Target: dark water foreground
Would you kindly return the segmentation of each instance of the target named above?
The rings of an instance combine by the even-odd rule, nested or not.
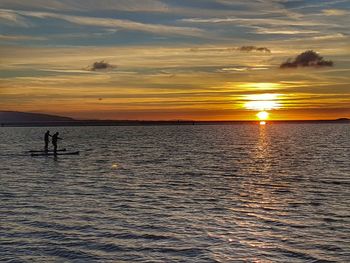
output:
[[[58,130],[65,139],[61,147],[82,151],[81,156],[49,157],[33,158],[23,153],[27,150],[40,148],[45,128],[0,128],[0,262],[350,262],[350,124],[281,124],[262,127],[251,125],[120,127],[91,127],[49,128],[53,131]]]

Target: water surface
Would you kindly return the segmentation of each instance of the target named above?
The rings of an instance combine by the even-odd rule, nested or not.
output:
[[[50,128],[51,132],[58,131],[64,139],[61,143],[62,147],[81,151],[80,156],[30,157],[25,151],[43,148],[42,137],[47,128],[0,128],[0,262],[252,262],[350,262],[350,124],[281,124],[263,126],[246,125],[179,126],[97,127],[64,127]]]

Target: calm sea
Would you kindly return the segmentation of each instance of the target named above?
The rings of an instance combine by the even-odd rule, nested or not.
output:
[[[64,139],[60,147],[81,151],[80,156],[30,157],[26,150],[43,148],[43,135],[47,128],[0,128],[0,262],[350,262],[350,124],[279,124],[266,126],[250,125],[95,127],[50,127],[51,133],[58,130]]]

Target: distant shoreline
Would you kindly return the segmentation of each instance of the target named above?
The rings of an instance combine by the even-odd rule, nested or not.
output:
[[[225,125],[248,124],[258,124],[260,120],[248,120],[214,121],[178,120],[98,120],[94,119],[86,120],[79,120],[67,117],[54,115],[43,114],[39,113],[6,111],[0,111],[0,127],[35,127],[58,126],[151,126],[174,125]],[[337,118],[339,119],[325,120],[267,120],[267,124],[294,123],[350,123],[350,118]]]
[[[255,125],[259,123],[259,120],[253,121],[144,121],[122,120],[118,121],[106,120],[88,120],[84,121],[80,120],[73,120],[71,121],[42,121],[20,122],[6,122],[0,123],[0,127],[39,127],[70,126],[149,126],[182,125],[233,125],[244,124]],[[350,119],[342,118],[343,119],[329,120],[275,120],[267,121],[267,124],[329,124],[346,123],[350,124]]]

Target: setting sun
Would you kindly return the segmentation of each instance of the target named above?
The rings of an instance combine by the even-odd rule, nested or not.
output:
[[[269,113],[265,111],[262,111],[258,113],[257,116],[260,120],[264,120],[268,119],[269,115]]]

